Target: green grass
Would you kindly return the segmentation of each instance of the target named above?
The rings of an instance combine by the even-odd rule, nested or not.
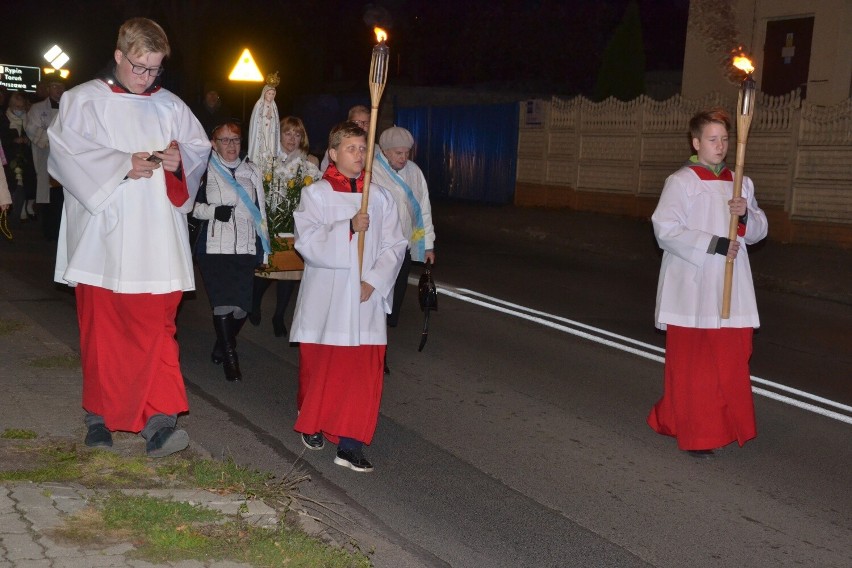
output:
[[[81,450],[73,443],[47,443],[32,445],[23,442],[17,446],[5,449],[5,456],[13,458],[18,467],[7,470],[0,470],[0,481],[64,482],[72,480],[91,487],[130,487],[136,484],[142,487],[149,487],[156,479],[156,471],[144,457],[125,458],[115,453]]]
[[[0,318],[0,336],[7,335],[14,333],[26,327],[25,323],[15,320],[11,320]]]
[[[307,478],[297,472],[281,478],[237,465],[232,460],[213,461],[185,452],[154,461],[145,457],[125,457],[111,451],[93,450],[68,442],[62,443],[31,439],[26,431],[6,430],[1,436],[12,440],[4,446],[1,458],[15,464],[17,469],[9,471],[0,470],[0,481],[64,482],[71,481],[98,490],[89,507],[69,518],[55,533],[75,545],[90,549],[128,542],[136,547],[128,556],[156,563],[190,560],[204,561],[218,559],[241,562],[258,567],[286,566],[291,567],[368,568],[371,564],[367,556],[358,552],[357,544],[352,543],[355,552],[331,546],[307,534],[286,519],[298,485]],[[121,492],[125,488],[200,488],[224,494],[237,494],[247,499],[259,498],[277,510],[280,521],[275,528],[261,528],[250,525],[237,515],[228,515],[182,502],[173,502],[146,496],[131,496]]]
[[[130,553],[132,557],[150,562],[170,562],[184,560],[229,560],[261,567],[274,566],[347,568],[370,567],[369,559],[332,548],[284,523],[273,529],[259,528],[245,524],[239,519],[185,503],[167,501],[145,496],[129,496],[119,492],[113,492],[90,508],[76,515],[57,531],[57,535],[93,548],[130,540],[135,543],[136,549]]]
[[[39,368],[50,368],[69,369],[80,368],[80,359],[78,355],[74,354],[68,354],[66,355],[62,355],[48,356],[35,359],[28,362],[28,366]]]
[[[0,434],[0,438],[5,439],[36,439],[38,434],[30,430],[16,429],[6,429]]]

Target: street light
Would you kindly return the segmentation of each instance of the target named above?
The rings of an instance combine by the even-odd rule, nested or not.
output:
[[[69,70],[64,68],[60,69],[56,69],[52,67],[45,67],[41,69],[45,76],[57,74],[63,79],[67,79],[70,73]]]
[[[45,60],[56,70],[60,70],[71,58],[57,45],[55,45],[47,51],[44,55]]]
[[[71,58],[57,45],[55,45],[44,54],[44,58],[51,66],[42,68],[44,75],[50,75],[56,73],[63,79],[66,79],[69,75],[69,70],[63,67]]]
[[[264,77],[257,66],[248,48],[245,48],[239,58],[236,64],[228,77],[230,81],[241,82],[264,82]],[[245,84],[243,84],[242,124],[245,124]]]

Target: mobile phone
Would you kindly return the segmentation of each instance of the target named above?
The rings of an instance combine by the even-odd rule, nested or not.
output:
[[[160,163],[162,162],[162,158],[156,156],[152,153],[146,160],[154,163]],[[165,152],[170,148],[165,148],[167,149],[161,151],[161,152]]]

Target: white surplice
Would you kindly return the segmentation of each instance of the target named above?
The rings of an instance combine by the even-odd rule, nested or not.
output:
[[[734,262],[730,319],[721,319],[721,312],[726,256],[707,252],[713,236],[727,236],[730,217],[728,202],[732,197],[733,181],[721,179],[702,180],[692,167],[683,167],[667,179],[658,204],[652,216],[653,227],[658,244],[664,251],[658,283],[655,322],[657,328],[665,330],[668,324],[684,327],[717,329],[721,327],[743,328],[748,327],[756,328],[760,325],[747,247],[763,239],[769,230],[766,216],[757,203],[752,182],[748,177],[743,177],[742,196],[747,202],[747,220],[745,234],[737,239],[743,243]]]
[[[194,277],[187,230],[186,212],[191,211],[211,147],[202,127],[186,105],[175,95],[163,88],[147,95],[114,92],[103,80],[92,80],[66,92],[61,99],[59,114],[48,131],[50,140],[49,171],[66,189],[54,278],[58,282],[73,285],[84,283],[122,293],[163,293],[194,289]],[[125,177],[131,169],[131,153],[165,150],[173,140],[177,142],[181,151],[182,174],[187,184],[189,199],[179,206],[172,205],[166,192],[166,171],[162,168],[155,170],[153,177],[134,180]]]
[[[290,341],[340,346],[383,345],[387,344],[386,315],[391,312],[394,283],[408,243],[402,233],[396,204],[386,190],[371,184],[368,210],[370,225],[365,234],[363,272],[359,278],[358,233],[350,235],[350,221],[360,208],[362,194],[334,191],[328,181],[322,180],[303,189],[300,204],[294,215],[296,240],[295,247],[304,258],[305,267],[291,329]],[[360,285],[361,279],[376,288],[367,302],[360,303]]]

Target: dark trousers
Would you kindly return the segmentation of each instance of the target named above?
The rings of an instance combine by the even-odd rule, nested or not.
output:
[[[394,287],[392,312],[387,317],[387,325],[395,328],[398,324],[402,303],[404,299],[408,284],[408,279],[410,272],[412,261],[410,249],[406,249],[402,265],[396,279]]]
[[[40,212],[44,237],[50,241],[57,241],[60,228],[62,211],[64,204],[64,194],[63,187],[50,187],[49,203],[43,205]]]
[[[12,194],[13,202],[9,217],[14,221],[15,226],[19,224],[21,219],[21,213],[25,205],[26,199],[26,189],[20,185],[13,186],[15,187],[10,186],[10,191]]]
[[[275,280],[254,276],[253,299],[253,305],[252,310],[258,313],[261,303],[262,297],[272,282],[276,282],[276,307],[273,317],[282,318],[287,308],[296,284],[296,280]]]

